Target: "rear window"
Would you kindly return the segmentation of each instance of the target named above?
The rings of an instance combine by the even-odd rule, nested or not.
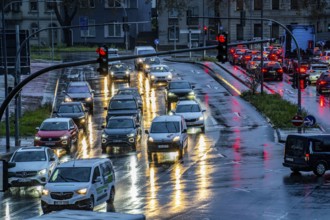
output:
[[[313,141],[313,151],[318,152],[330,152],[330,142],[328,140],[324,139],[323,141],[319,141],[317,140]]]
[[[308,140],[304,138],[294,137],[288,137],[286,143],[285,147],[285,151],[286,155],[295,156],[301,156],[305,154],[305,149],[309,148],[308,147]]]

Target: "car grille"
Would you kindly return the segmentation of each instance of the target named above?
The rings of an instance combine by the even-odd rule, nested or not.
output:
[[[158,80],[165,80],[167,78],[165,77],[154,77]]]
[[[73,192],[54,192],[50,193],[52,199],[60,200],[64,200],[71,199],[73,195]]]
[[[60,138],[54,137],[56,138],[41,138],[41,141],[45,142],[50,141],[54,141],[52,142],[56,141],[60,141]]]
[[[185,119],[186,122],[194,122],[198,121],[198,118],[194,118],[196,119]]]
[[[37,171],[19,171],[21,172],[17,172],[13,175],[16,177],[24,177],[22,178],[27,177],[32,177],[37,175]]]
[[[85,102],[85,99],[87,98],[72,98],[73,101],[81,102]]]
[[[109,135],[108,138],[108,140],[112,141],[113,140],[120,140],[127,139],[127,135]]]

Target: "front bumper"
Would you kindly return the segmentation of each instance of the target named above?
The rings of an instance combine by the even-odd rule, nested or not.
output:
[[[179,141],[177,142],[152,142],[148,141],[148,151],[149,153],[154,152],[175,152],[181,149],[182,149],[182,147]]]
[[[46,141],[39,140],[35,140],[34,142],[34,146],[47,146],[51,148],[68,148],[70,145],[70,141],[69,139],[65,139],[65,140]]]
[[[50,197],[52,196],[43,197],[41,201],[41,205],[43,210],[46,211],[54,211],[66,209],[80,209],[84,210],[89,208],[89,199],[85,194],[84,196],[78,195],[73,194],[75,193],[69,192],[65,192],[68,194],[72,194],[71,198],[67,199],[67,198],[64,199],[60,198],[54,199]]]
[[[24,177],[26,178],[20,177],[10,177],[8,180],[8,184],[9,182],[10,187],[15,187],[32,186],[42,186],[46,184],[47,182],[47,177],[45,176],[36,176],[32,177]]]

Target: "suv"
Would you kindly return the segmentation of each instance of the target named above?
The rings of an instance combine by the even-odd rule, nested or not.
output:
[[[156,51],[154,47],[150,46],[136,46],[134,49],[134,55],[140,55],[151,54],[156,53]],[[134,61],[135,69],[138,70],[143,70],[145,58],[141,57],[142,58],[136,58]]]
[[[136,117],[137,120],[140,125],[141,115],[141,111],[139,107],[138,103],[136,99],[133,95],[114,95],[110,100],[108,107],[103,108],[107,110],[106,123],[111,117],[116,116],[132,116]]]
[[[185,121],[182,116],[175,115],[169,116],[171,115],[165,115],[161,116],[156,116],[153,120],[151,124],[150,130],[145,130],[145,133],[148,135],[147,140],[147,148],[148,158],[149,162],[152,162],[152,153],[165,152],[177,152],[180,161],[183,157],[184,148],[185,150],[188,145],[188,141],[187,126]],[[157,162],[157,155],[153,157]]]
[[[177,80],[169,82],[166,88],[165,102],[167,103],[167,109],[170,110],[171,104],[171,103],[176,102],[179,100],[186,99],[193,99],[195,98],[194,87],[188,81],[182,80]]]
[[[57,107],[59,108],[55,111],[53,111],[55,117],[61,117],[68,118],[72,118],[76,125],[80,128],[87,132],[88,124],[88,111],[81,102],[63,102]]]
[[[285,145],[285,149],[283,166],[288,167],[294,172],[305,171],[313,171],[315,175],[319,176],[323,176],[326,170],[330,169],[330,134],[292,134],[287,137]]]
[[[141,94],[139,93],[139,89],[136,87],[123,87],[125,88],[120,88],[118,89],[116,94],[119,95],[132,95],[137,99],[138,105],[142,112],[143,108],[143,103]]]
[[[68,86],[66,91],[64,91],[65,95],[66,95],[64,101],[66,102],[79,101],[83,103],[89,110],[91,114],[93,112],[94,102],[94,90],[92,90],[88,82],[86,81],[79,81],[77,82],[70,82]]]
[[[37,127],[37,133],[35,134],[34,143],[35,146],[47,146],[56,148],[58,147],[63,148],[69,153],[73,144],[78,142],[79,130],[78,126],[74,122],[72,118],[48,118],[43,121],[40,127]]]
[[[101,138],[102,142],[102,153],[107,153],[107,148],[110,147],[110,152],[114,152],[118,149],[122,151],[125,149],[136,151],[136,147],[141,139],[141,131],[140,126],[136,121],[135,117],[131,116],[114,116],[116,117],[111,117],[108,121],[106,126],[102,126],[103,130]]]
[[[47,147],[40,147],[31,146],[27,147],[22,147],[16,150],[10,158],[9,162],[16,165],[8,170],[9,174],[9,178],[8,180],[10,187],[33,186],[41,185],[45,185],[54,169],[59,164],[59,160],[53,150]]]
[[[105,202],[109,203],[113,203],[115,194],[115,172],[111,160],[107,158],[94,158],[90,159],[77,159],[65,162],[57,166],[46,185],[42,191],[41,206],[44,213],[50,212],[54,210],[71,209],[84,209],[93,211],[94,207],[99,205]]]

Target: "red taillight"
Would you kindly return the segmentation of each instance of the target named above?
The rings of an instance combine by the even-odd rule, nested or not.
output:
[[[262,71],[264,73],[268,72],[267,71],[267,69],[263,68]]]
[[[319,82],[319,85],[323,85],[327,84],[327,82],[323,80]]]
[[[236,54],[233,56],[236,58],[239,56]]]
[[[278,74],[279,73],[283,73],[283,69],[281,68],[279,69],[277,69]]]
[[[230,49],[230,53],[234,54],[233,53],[236,51],[234,49]]]
[[[309,161],[310,155],[306,153],[305,156],[305,161]]]
[[[251,62],[251,65],[254,65],[255,63],[256,62]]]
[[[250,60],[251,58],[251,56],[245,56],[245,60]]]

